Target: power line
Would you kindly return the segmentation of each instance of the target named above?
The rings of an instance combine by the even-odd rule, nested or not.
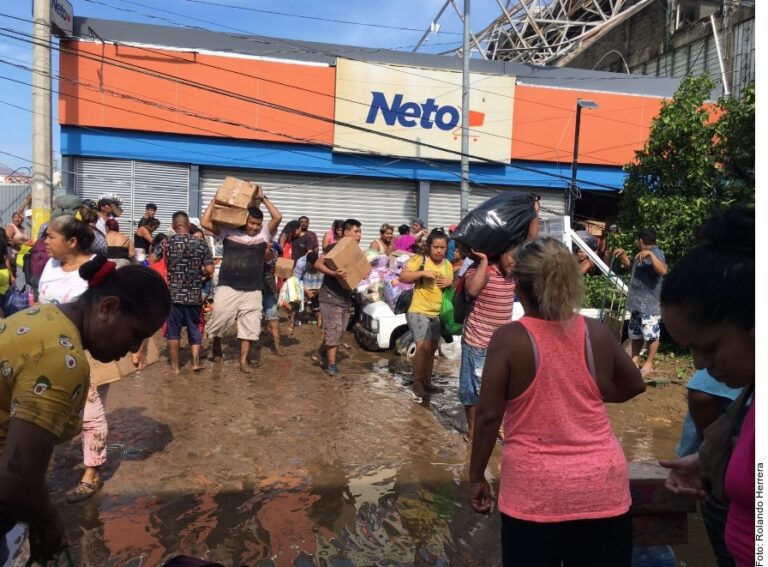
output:
[[[298,18],[302,19],[342,24],[403,31],[410,31],[422,33],[421,29],[364,22],[320,17],[301,14],[289,13],[260,9],[246,6],[240,6],[206,0],[184,0],[190,3],[212,6],[250,12],[286,17]],[[148,6],[128,0],[124,0],[128,3],[148,7]],[[442,33],[453,35],[461,35],[461,32],[444,32]]]
[[[293,85],[257,75],[225,69],[225,71],[237,75],[253,78],[323,96],[328,96],[356,104],[367,106],[368,103],[334,96],[330,94],[317,91],[296,85]],[[550,108],[572,112],[573,108],[565,108],[550,104],[524,99],[517,96],[512,96],[485,90],[478,88],[474,88],[476,92],[495,95],[504,98],[537,104]],[[192,26],[164,18],[133,11],[133,13],[175,24],[176,25],[196,30],[207,31],[211,31],[197,26]],[[161,53],[165,56],[170,56],[168,51],[163,51],[149,48],[144,46],[114,41],[110,41],[110,43],[147,51],[157,53]],[[634,126],[642,127],[644,125],[625,121],[598,114],[594,114],[594,118]],[[250,41],[256,41],[255,37],[241,36],[235,36],[232,34],[223,33],[225,35]],[[501,135],[489,133],[482,133],[492,137],[497,137],[514,141],[514,138],[507,138]],[[442,82],[458,89],[460,87],[449,81],[434,79],[439,82]],[[115,7],[104,3],[97,0],[86,0],[97,3],[113,9],[118,9]],[[329,52],[317,51],[320,53],[338,58],[343,56]],[[408,72],[398,67],[399,72],[418,77],[421,75]],[[349,59],[361,62],[365,62],[377,66],[384,67],[384,65],[364,61],[352,58]],[[221,70],[214,65],[198,62],[197,64],[214,68]],[[272,38],[275,41],[291,44],[290,41]],[[27,20],[20,18],[13,17],[11,18],[32,23],[31,20]],[[200,20],[196,18],[191,18],[208,23],[214,23],[204,20]],[[5,14],[0,13],[0,16],[12,17]],[[165,10],[160,11],[176,14],[176,13]],[[480,133],[478,130],[470,129],[470,131]],[[131,2],[131,3],[146,6],[137,2]],[[183,60],[183,58],[175,56],[178,60]],[[587,156],[596,157],[589,154],[583,154]],[[615,162],[618,165],[622,165]]]
[[[118,61],[108,57],[97,57],[59,46],[60,51],[102,63],[106,60],[116,67],[166,80],[221,95],[288,113],[333,124],[338,125],[407,143],[430,148],[443,152],[461,156],[461,152],[422,142],[415,142],[403,137],[340,121],[283,105],[229,92],[216,88],[150,70],[140,66]],[[511,167],[559,179],[565,181],[569,179],[562,175],[554,174],[518,164],[510,163]],[[499,166],[498,162],[470,154],[469,158]],[[616,188],[595,182],[583,181],[589,185],[614,190]],[[0,34],[13,39],[34,44],[34,40],[21,39],[5,34]],[[6,28],[0,28],[13,34],[24,36],[23,32]],[[279,133],[271,134],[288,138],[289,136]]]
[[[380,176],[393,177],[411,181],[415,181],[410,177],[372,167],[358,165],[359,170],[368,170]],[[203,115],[194,114],[190,113],[192,117],[250,129],[273,133],[269,131],[237,123],[232,123]],[[164,108],[160,105],[128,95],[114,94],[107,92],[113,96],[125,98],[157,108]],[[328,162],[325,158],[285,147],[284,151],[310,158]],[[107,107],[142,116],[156,118],[156,116],[135,111],[130,111],[117,106],[99,102]],[[221,137],[237,140],[237,138],[212,130],[195,126],[190,126],[198,130]],[[59,78],[65,82],[76,83],[96,92],[105,92],[103,89],[99,90],[85,83]],[[154,143],[124,135],[125,138],[159,147],[168,148],[167,145]],[[193,153],[221,159],[229,159],[228,156],[223,156],[206,152],[197,151]],[[0,79],[30,86],[30,84],[19,80],[0,75]],[[360,154],[360,158],[364,159],[369,156],[391,157],[373,152]],[[108,130],[100,129],[82,125],[81,128],[108,134]],[[308,144],[316,145],[322,148],[329,148],[325,145],[303,139],[299,139]],[[31,112],[31,110],[1,100],[1,103]],[[404,160],[396,159],[384,164],[378,164],[382,166],[390,165]],[[12,66],[35,72],[33,69],[20,65],[11,64]],[[74,98],[88,102],[97,102],[84,97],[74,96]],[[157,119],[174,124],[176,123],[169,119],[158,118]],[[9,64],[8,62],[0,58],[0,63]],[[60,94],[57,90],[51,89],[52,93]],[[484,186],[483,184],[474,182],[475,185]],[[448,171],[450,173],[457,176],[458,174]],[[426,165],[434,165],[427,162]],[[353,176],[357,174],[347,174]]]
[[[191,20],[231,30],[246,35],[237,35],[225,32],[218,32],[230,37],[251,42],[259,42],[258,36],[251,35],[248,31],[180,13],[162,9],[132,1],[132,4],[141,6],[149,9],[166,13]],[[100,5],[118,11],[122,11],[172,24],[177,27],[182,27],[194,30],[213,32],[209,29],[184,23],[164,17],[112,5],[100,0],[85,0],[91,3]],[[348,55],[341,55],[332,51],[319,49],[315,45],[314,52],[328,57],[339,58],[346,58],[351,60],[364,62],[376,66],[384,67],[384,65],[369,61],[360,60]],[[281,43],[294,48],[307,49],[314,49],[304,44],[281,38],[261,36],[271,43]],[[540,80],[594,80],[594,77],[536,77]],[[611,80],[641,79],[645,77],[629,75],[617,74],[618,76],[601,78],[601,80]],[[422,77],[417,73],[412,73],[398,67],[399,72],[416,77]],[[452,82],[435,79],[436,81],[455,86]],[[474,89],[478,92],[484,92],[488,94],[496,94],[482,89]],[[375,53],[382,49],[373,49]]]

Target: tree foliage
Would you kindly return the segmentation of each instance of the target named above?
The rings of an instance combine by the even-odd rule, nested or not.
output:
[[[630,248],[638,230],[649,227],[657,231],[659,247],[664,250],[669,264],[673,264],[691,245],[699,228],[711,214],[735,202],[754,203],[754,168],[755,124],[754,86],[747,87],[742,98],[722,98],[715,104],[706,102],[713,87],[711,78],[704,76],[684,78],[672,99],[663,103],[659,114],[652,122],[650,136],[644,148],[636,152],[635,159],[624,168],[627,173],[620,209],[619,222],[622,232],[617,239],[616,245]]]

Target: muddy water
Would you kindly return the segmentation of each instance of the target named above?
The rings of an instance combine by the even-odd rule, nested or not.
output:
[[[469,508],[465,483],[470,452],[460,438],[464,431],[463,411],[456,399],[458,361],[438,360],[435,381],[447,388],[426,406],[410,395],[408,362],[390,353],[365,353],[354,346],[341,352],[341,377],[326,377],[310,360],[319,338],[316,328],[301,327],[296,338],[286,341],[287,357],[277,357],[265,350],[260,354],[261,366],[247,376],[240,373],[230,361],[196,374],[187,370],[180,376],[171,376],[162,362],[112,385],[108,410],[110,429],[109,461],[103,468],[106,483],[101,493],[85,503],[62,506],[78,564],[98,566],[155,566],[176,553],[207,558],[227,565],[286,566],[416,565],[499,565],[498,516],[479,516]],[[630,459],[671,454],[679,429],[679,399],[672,389],[653,400],[610,410]],[[80,478],[80,445],[75,441],[59,449],[50,483],[58,498]],[[706,548],[706,541],[694,528],[694,544],[676,549],[685,564],[708,567],[707,554],[694,555],[697,548]],[[495,479],[498,474],[498,450],[488,471]],[[671,400],[667,409],[660,400]]]

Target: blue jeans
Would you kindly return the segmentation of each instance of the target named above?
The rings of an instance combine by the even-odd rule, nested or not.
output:
[[[461,403],[466,406],[473,406],[478,403],[482,373],[487,353],[487,349],[471,346],[462,340],[461,349],[461,361],[458,396]]]

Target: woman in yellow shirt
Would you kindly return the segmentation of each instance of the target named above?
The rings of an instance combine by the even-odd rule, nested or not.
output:
[[[155,333],[169,315],[171,305],[169,292],[162,278],[155,271],[139,266],[128,266],[116,271],[115,264],[102,257],[97,257],[79,267],[80,276],[88,282],[88,288],[74,303],[41,305],[24,310],[0,322],[0,539],[19,521],[29,525],[31,558],[44,565],[65,546],[65,528],[45,485],[45,476],[54,446],[75,436],[80,430],[90,374],[85,349],[98,361],[110,362],[138,349],[143,339]]]
[[[432,373],[434,361],[434,353],[438,346],[441,328],[439,318],[443,289],[452,285],[454,276],[452,266],[446,257],[448,237],[441,229],[435,229],[428,236],[426,242],[427,255],[416,255],[405,266],[400,276],[400,281],[404,283],[414,283],[414,290],[411,304],[406,315],[409,328],[416,342],[416,352],[412,360],[413,370],[413,390],[416,395],[422,397],[429,394],[442,392],[442,389],[432,384]]]

